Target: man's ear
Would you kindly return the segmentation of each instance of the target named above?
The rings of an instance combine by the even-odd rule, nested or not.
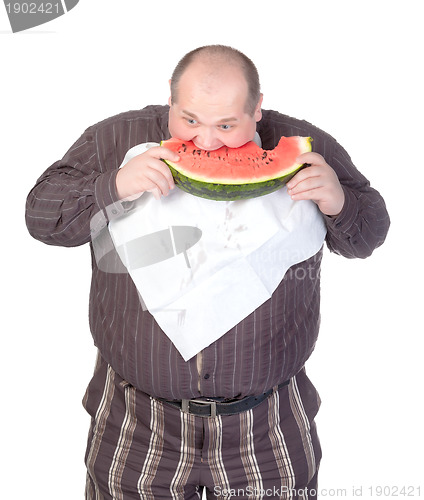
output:
[[[170,92],[170,96],[168,100],[168,103],[170,107],[171,105],[172,99],[171,84],[171,79],[169,80]]]
[[[262,113],[261,109],[263,100],[263,94],[261,93],[257,104],[255,108],[254,115],[256,122],[260,121],[262,118]]]

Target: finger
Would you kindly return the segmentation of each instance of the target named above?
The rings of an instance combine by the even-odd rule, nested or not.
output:
[[[173,162],[178,162],[180,158],[178,154],[173,151],[167,148],[160,146],[156,146],[158,147],[153,147],[148,150],[148,153],[154,158],[167,160]]]
[[[323,184],[320,178],[314,177],[306,179],[298,184],[293,188],[288,190],[289,195],[293,197],[294,196],[304,193],[322,188]]]
[[[288,189],[292,189],[305,180],[312,177],[318,177],[320,174],[320,170],[317,168],[312,167],[314,166],[309,166],[299,171],[287,184]]]
[[[153,188],[146,191],[152,193],[155,199],[158,200],[159,200],[162,194],[160,190],[157,187]]]
[[[167,160],[171,162],[177,162],[181,159],[178,154],[164,147],[153,147],[148,150],[149,153],[151,153],[152,158],[158,160],[157,162],[151,162],[150,165],[153,168],[160,171],[165,177],[168,181],[169,189],[173,189],[175,186],[173,177],[171,172],[169,168],[162,160]]]
[[[296,158],[296,163],[302,164],[307,163],[313,165],[321,165],[326,164],[326,162],[324,158],[319,154],[314,152],[305,152],[307,153],[303,153]]]
[[[152,186],[151,190],[152,189],[156,188],[162,195],[167,196],[170,190],[174,188],[174,183],[172,175],[168,168],[164,166],[166,170],[164,172],[160,169],[150,168],[146,173],[146,177],[150,182]]]
[[[160,160],[152,159],[149,165],[151,169],[152,170],[158,172],[162,177],[166,179],[168,186],[169,189],[173,189],[175,185],[173,177],[171,171],[167,165],[162,161]],[[159,177],[155,177],[155,179],[159,179]]]
[[[318,188],[314,188],[307,190],[291,194],[291,199],[294,201],[307,200],[311,200],[317,203],[320,201],[320,193],[321,187],[316,187]]]

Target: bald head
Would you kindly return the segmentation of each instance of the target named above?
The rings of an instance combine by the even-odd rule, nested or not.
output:
[[[185,55],[180,61],[173,72],[171,80],[171,102],[176,103],[178,99],[179,86],[181,79],[189,68],[192,70],[194,65],[199,71],[194,72],[200,79],[197,83],[203,88],[205,92],[213,93],[215,89],[222,85],[229,73],[233,74],[238,69],[240,72],[240,84],[242,88],[247,86],[247,97],[245,105],[245,109],[246,113],[253,115],[260,98],[260,89],[259,78],[257,70],[253,63],[249,58],[239,51],[230,47],[219,45],[211,45],[198,48]],[[191,70],[190,78],[195,76]]]

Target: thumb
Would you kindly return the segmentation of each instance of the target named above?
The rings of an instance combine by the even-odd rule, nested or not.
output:
[[[158,147],[151,148],[149,151],[152,156],[153,157],[159,159],[168,160],[173,162],[177,162],[180,160],[180,156],[175,152],[167,148],[162,146],[158,146]]]

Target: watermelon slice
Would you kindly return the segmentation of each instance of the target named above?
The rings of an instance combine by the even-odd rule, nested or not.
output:
[[[184,141],[174,138],[161,142],[161,145],[179,154],[180,158],[179,162],[175,163],[165,160],[171,171],[176,185],[183,190],[191,194],[205,198],[220,201],[227,200],[248,199],[268,194],[284,186],[303,165],[296,163],[296,159],[300,154],[311,151],[311,137],[292,136],[281,138],[277,146],[272,150],[263,150],[253,142],[249,142],[239,148],[229,148],[225,146],[213,151],[202,150],[197,148],[192,141]]]

